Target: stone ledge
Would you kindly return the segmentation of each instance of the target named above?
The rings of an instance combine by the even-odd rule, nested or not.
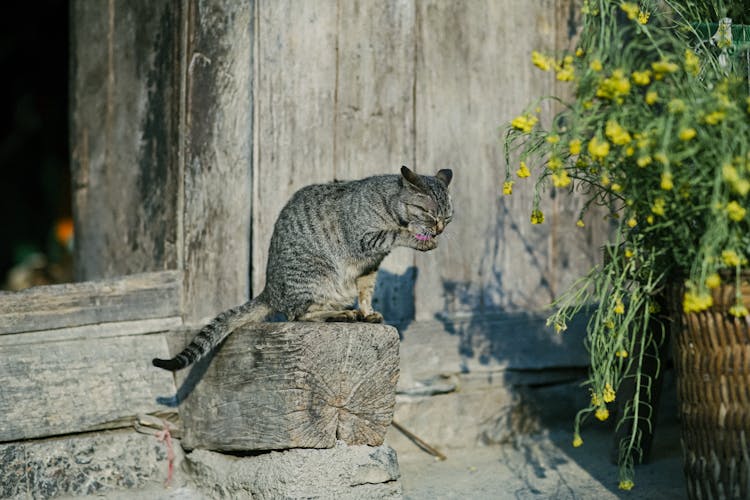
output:
[[[307,498],[356,499],[382,499],[402,497],[399,468],[395,451],[388,446],[349,446],[339,441],[333,449],[296,449],[242,457],[203,450],[195,450],[186,455],[185,465],[196,488],[214,498],[249,499]]]

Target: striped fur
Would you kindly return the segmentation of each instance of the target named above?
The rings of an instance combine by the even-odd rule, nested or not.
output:
[[[169,360],[153,359],[154,366],[173,371],[184,368],[207,354],[235,329],[245,323],[262,321],[274,313],[282,313],[291,321],[382,321],[382,316],[370,307],[375,274],[381,262],[395,246],[404,246],[427,252],[437,247],[437,237],[452,219],[453,207],[447,188],[452,178],[451,170],[441,170],[434,176],[419,176],[406,167],[402,167],[400,175],[379,175],[360,180],[307,186],[294,194],[277,218],[271,239],[266,274],[266,287],[257,297],[242,305],[221,313],[197,334],[193,341],[180,354]],[[358,298],[359,309],[351,308]]]

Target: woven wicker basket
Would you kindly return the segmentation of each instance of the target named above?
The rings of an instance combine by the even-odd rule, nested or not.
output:
[[[710,310],[699,313],[680,314],[682,320],[673,333],[674,351],[682,427],[683,462],[689,497],[693,499],[750,499],[750,391],[750,318],[737,318],[729,314],[729,308],[735,304],[735,287],[727,285],[715,290],[714,305]],[[741,291],[745,305],[750,310],[750,284],[745,275]],[[678,293],[673,304],[682,311]]]

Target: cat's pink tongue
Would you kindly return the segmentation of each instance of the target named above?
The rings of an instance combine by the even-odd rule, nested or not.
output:
[[[415,234],[415,238],[421,241],[427,241],[431,239],[431,237],[430,235],[422,234]]]

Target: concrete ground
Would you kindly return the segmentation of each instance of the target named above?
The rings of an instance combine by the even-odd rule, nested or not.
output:
[[[455,499],[614,499],[621,498],[644,499],[680,499],[686,496],[679,449],[679,432],[676,425],[660,428],[655,440],[651,463],[636,468],[635,486],[629,493],[618,489],[617,466],[609,462],[611,432],[591,429],[587,431],[584,445],[579,448],[570,446],[570,429],[555,429],[533,436],[522,436],[513,444],[449,451],[447,460],[441,462],[418,450],[398,453],[404,497],[411,500]]]
[[[548,419],[548,424],[540,433],[517,436],[513,443],[501,445],[446,451],[447,460],[439,461],[415,447],[408,449],[402,446],[397,449],[405,500],[457,499],[569,499],[592,500],[625,498],[652,500],[686,498],[685,480],[683,476],[675,395],[673,390],[667,390],[663,396],[659,421],[653,444],[650,462],[636,467],[634,488],[627,492],[618,489],[618,468],[610,460],[613,438],[611,426],[596,422],[587,426],[583,433],[584,445],[573,449],[571,442],[572,415],[558,415]]]

